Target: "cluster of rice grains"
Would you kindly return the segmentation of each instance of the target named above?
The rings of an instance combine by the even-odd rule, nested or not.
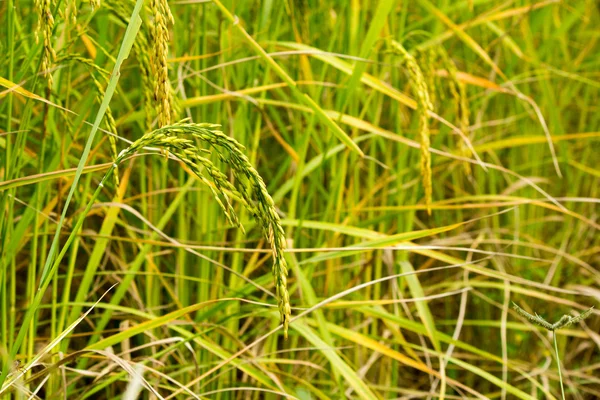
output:
[[[210,188],[216,200],[231,223],[243,230],[243,228],[232,206],[228,193],[241,200],[246,209],[258,219],[264,234],[270,244],[274,261],[272,272],[274,277],[279,309],[286,338],[291,312],[287,283],[288,268],[284,258],[285,236],[274,203],[266,188],[264,182],[243,151],[244,147],[235,140],[219,130],[219,125],[205,123],[199,124],[182,121],[178,123],[159,128],[146,134],[120,153],[115,165],[145,147],[156,147],[167,150],[175,157],[185,164],[198,178]],[[237,187],[204,154],[208,151],[197,147],[195,139],[208,144],[222,162],[232,169]]]
[[[416,99],[419,122],[420,149],[421,157],[420,165],[425,195],[425,203],[428,214],[431,214],[432,192],[432,174],[430,144],[430,116],[434,111],[438,93],[434,89],[442,86],[437,84],[436,79],[438,75],[436,70],[439,63],[446,71],[448,76],[449,88],[455,107],[455,113],[459,121],[459,129],[466,135],[469,125],[468,103],[465,85],[458,80],[456,66],[442,46],[431,47],[418,52],[419,62],[415,56],[405,49],[403,45],[396,41],[389,40],[391,51],[401,57],[403,67],[407,70],[410,79],[413,86],[413,92]],[[467,163],[467,173],[471,172]],[[443,97],[441,89],[439,95]],[[462,140],[460,146],[464,146]]]
[[[435,46],[420,53],[426,65],[430,66],[427,71],[431,78],[430,88],[442,88],[441,82],[434,82],[434,77],[440,78],[436,71],[435,65],[438,65],[446,71],[447,76],[444,80],[448,85],[454,107],[454,113],[458,121],[458,126],[466,139],[469,135],[469,107],[466,86],[463,82],[459,80],[457,67],[443,46]],[[471,152],[463,139],[459,143],[461,154],[468,156]],[[471,167],[468,162],[464,162],[463,164],[466,174],[471,175]],[[443,90],[439,90],[440,99],[445,100]],[[433,102],[435,108],[435,99]],[[433,94],[436,91],[432,90]]]
[[[149,43],[151,42],[150,35],[144,24],[138,33],[133,44],[133,48],[140,72],[144,109],[146,117],[145,126],[147,130],[151,130],[154,114],[154,88],[152,70],[152,64],[148,55]],[[103,6],[112,12],[114,16],[120,20],[126,26],[129,22],[129,17],[132,11],[126,7],[127,3],[120,0],[105,0]],[[129,2],[132,7],[133,3]]]
[[[35,0],[34,5],[39,17],[37,28],[35,33],[37,43],[41,40],[43,44],[41,65],[41,69],[46,79],[48,89],[51,90],[53,83],[52,75],[50,72],[51,63],[56,59],[56,54],[52,42],[52,37],[55,21],[53,15],[55,4],[54,0]]]
[[[151,25],[152,47],[153,45],[151,63],[152,71],[154,78],[154,98],[157,108],[158,126],[161,127],[168,125],[173,122],[176,117],[171,87],[168,75],[168,66],[167,62],[168,54],[169,32],[167,23],[174,24],[174,19],[166,0],[150,0],[150,13],[154,19]]]
[[[419,115],[419,126],[421,154],[421,159],[420,166],[423,179],[423,183],[425,194],[425,202],[428,214],[431,214],[432,190],[432,178],[430,144],[429,113],[434,110],[425,76],[414,56],[409,53],[400,43],[392,40],[391,45],[392,50],[403,57],[403,64],[407,70],[410,78],[413,84],[413,89],[417,104],[417,111]]]

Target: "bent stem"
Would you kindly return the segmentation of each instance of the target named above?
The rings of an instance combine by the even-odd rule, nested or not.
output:
[[[559,377],[559,380],[561,389],[562,399],[565,400],[565,395],[562,377],[561,368],[561,363],[558,350],[556,332],[557,331],[553,331],[553,338],[556,356],[557,365]]]

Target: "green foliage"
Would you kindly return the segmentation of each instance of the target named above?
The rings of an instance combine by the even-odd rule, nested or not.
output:
[[[215,0],[7,0],[0,3],[0,370],[0,398],[137,399],[239,398],[364,399],[403,398],[581,399],[600,398],[598,330],[599,257],[600,125],[600,9],[597,1],[517,1]],[[552,322],[512,304],[519,303],[552,317],[574,310]]]

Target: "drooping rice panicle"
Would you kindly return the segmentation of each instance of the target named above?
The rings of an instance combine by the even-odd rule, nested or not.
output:
[[[263,180],[244,153],[242,145],[219,130],[220,125],[206,123],[200,124],[182,122],[160,128],[144,135],[125,150],[120,153],[116,164],[125,158],[147,146],[153,146],[166,149],[174,156],[181,161],[210,188],[216,200],[231,223],[242,228],[228,196],[227,192],[239,197],[244,205],[259,221],[264,235],[270,244],[274,261],[272,270],[278,301],[278,306],[286,338],[291,314],[287,284],[288,267],[284,257],[285,241],[284,231],[272,198],[268,192]],[[221,160],[232,168],[237,186],[232,183],[208,158],[202,156],[203,152],[197,147],[194,138],[211,146]]]

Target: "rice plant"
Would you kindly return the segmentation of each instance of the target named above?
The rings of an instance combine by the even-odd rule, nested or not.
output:
[[[0,399],[442,399],[600,399],[599,237],[600,68],[600,9],[597,1],[491,1],[298,0],[4,0],[0,6]],[[577,310],[552,322],[531,311],[543,309],[546,317]]]

